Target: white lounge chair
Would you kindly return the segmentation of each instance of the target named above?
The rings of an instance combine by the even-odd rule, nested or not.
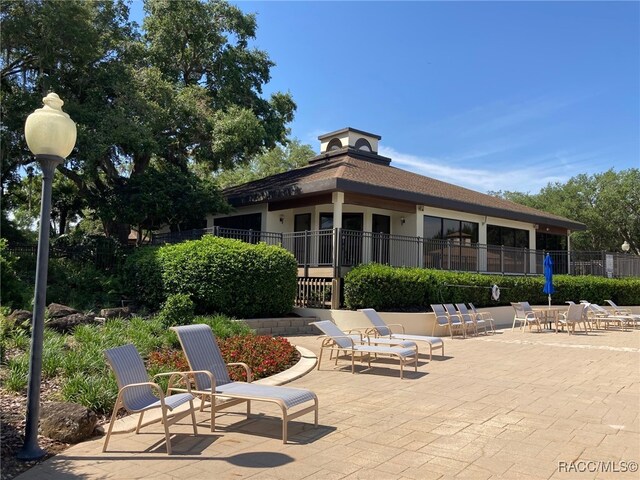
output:
[[[631,320],[634,325],[637,326],[640,324],[640,314],[634,314],[628,309],[622,308],[618,306],[611,300],[605,300],[614,310],[615,315],[622,315],[630,317]]]
[[[423,342],[429,344],[429,353],[430,359],[432,361],[433,349],[440,349],[442,357],[444,354],[444,342],[442,338],[438,337],[406,334],[403,324],[388,324],[383,320],[375,309],[368,309],[359,309],[369,320],[373,326],[373,332],[377,340],[388,339],[394,341],[400,341]],[[402,331],[398,333],[392,332],[391,326]]]
[[[453,304],[443,304],[443,306],[450,317],[454,317],[457,316],[464,327],[465,335],[466,337],[466,333],[469,329],[473,329],[476,336],[478,334],[476,326],[470,314],[463,315],[458,311],[456,309]]]
[[[431,304],[430,306],[436,316],[436,324],[441,327],[448,327],[452,339],[453,339],[454,331],[460,330],[464,338],[466,338],[466,332],[465,325],[462,321],[461,317],[457,313],[450,315],[442,304]]]
[[[215,413],[221,410],[240,403],[247,402],[247,419],[250,415],[251,401],[261,401],[275,404],[281,409],[283,418],[282,433],[283,443],[287,443],[288,429],[288,422],[304,414],[314,412],[315,417],[314,426],[318,426],[318,400],[316,394],[306,389],[266,385],[251,383],[251,372],[247,364],[241,363],[225,363],[210,326],[204,324],[184,325],[171,328],[177,335],[195,379],[196,389],[191,392],[202,397],[201,411],[204,406],[205,397],[209,397],[211,405],[211,431],[215,431]],[[235,365],[242,366],[247,372],[247,382],[232,381],[228,375],[227,365]],[[219,405],[216,401],[216,397],[226,397],[232,400]],[[300,409],[291,414],[289,410],[311,402],[312,405]]]
[[[469,303],[469,307],[470,307],[472,312],[476,315],[476,318],[480,318],[490,325],[493,334],[494,333],[495,335],[495,321],[489,312],[481,312],[477,310],[473,303]]]
[[[576,325],[582,322],[585,330],[585,334],[588,334],[588,329],[587,324],[584,318],[584,310],[586,306],[585,304],[577,304],[573,303],[575,304],[571,304],[566,312],[562,313],[558,319],[558,324],[563,327],[566,326],[569,334],[575,333]]]
[[[538,331],[542,331],[539,317],[531,309],[528,302],[510,302],[515,311],[513,323],[512,327],[512,331],[514,330],[516,323],[520,324],[519,328],[524,329],[525,326],[528,326],[530,331],[532,326],[533,325],[537,325]],[[527,309],[524,304],[528,307]]]
[[[418,354],[417,347],[413,348],[407,348],[392,346],[373,345],[366,343],[358,343],[350,336],[344,332],[332,322],[327,320],[310,323],[323,332],[321,349],[318,361],[318,369],[319,371],[322,358],[323,350],[328,349],[337,353],[343,352],[351,355],[351,367],[352,373],[355,373],[355,355],[360,354],[362,361],[367,355],[367,361],[369,369],[371,369],[371,355],[389,355],[398,359],[400,367],[400,378],[403,379],[404,366],[414,364],[414,370],[417,371]],[[336,363],[337,365],[338,356],[336,356]]]
[[[581,304],[585,304],[592,319],[599,327],[600,323],[604,323],[605,329],[608,329],[610,324],[618,325],[624,331],[626,326],[634,323],[633,318],[626,315],[616,315],[597,304],[587,302],[583,300]]]
[[[479,327],[483,329],[485,335],[487,335],[486,324],[485,320],[472,312],[470,312],[464,303],[459,303],[454,305],[463,319],[470,319],[473,323],[476,334],[477,335],[479,331]]]
[[[197,435],[197,429],[193,401],[195,397],[188,391],[171,395],[165,395],[160,386],[156,383],[150,381],[142,359],[133,344],[123,346],[104,351],[108,362],[115,374],[119,390],[105,439],[102,452],[106,452],[118,411],[123,408],[130,413],[140,413],[135,433],[139,434],[145,411],[160,408],[165,432],[167,454],[172,454],[169,430],[168,427],[190,413],[193,426],[194,435]],[[189,390],[189,383],[184,374],[177,371],[156,375],[154,379],[160,376],[180,376],[186,381],[186,389]],[[168,413],[188,402],[191,409],[169,417]],[[154,389],[157,395],[153,394]]]

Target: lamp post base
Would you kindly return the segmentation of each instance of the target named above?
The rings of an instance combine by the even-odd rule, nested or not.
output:
[[[31,461],[41,459],[48,453],[37,445],[28,445],[30,446],[25,445],[16,455],[16,458],[23,461]]]

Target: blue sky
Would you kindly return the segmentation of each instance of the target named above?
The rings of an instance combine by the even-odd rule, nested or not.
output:
[[[577,174],[640,168],[640,2],[263,2],[235,1],[245,12],[256,12],[259,26],[254,46],[266,51],[276,64],[265,92],[290,91],[299,107],[290,134],[318,150],[318,135],[349,126],[381,135],[380,153],[391,157],[394,166],[481,191],[514,190],[535,193],[549,182],[564,181]]]

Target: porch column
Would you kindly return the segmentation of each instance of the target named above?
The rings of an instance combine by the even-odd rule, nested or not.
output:
[[[421,268],[425,267],[424,254],[424,205],[416,205],[416,232],[417,242],[416,257],[414,260],[414,265]]]
[[[537,268],[538,268],[537,264],[536,243],[536,231],[535,227],[529,230],[529,249],[530,253],[529,258],[529,271],[534,274],[538,273]]]
[[[342,228],[342,218],[344,199],[344,192],[332,192],[333,216],[333,225],[334,229],[337,228]]]
[[[488,267],[487,264],[488,247],[487,246],[487,216],[485,216],[483,221],[479,222],[478,235],[478,270],[481,272],[486,272]]]

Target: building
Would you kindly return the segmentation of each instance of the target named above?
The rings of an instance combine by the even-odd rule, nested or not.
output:
[[[469,271],[525,274],[541,272],[540,254],[544,251],[564,252],[557,261],[560,271],[568,265],[571,232],[585,229],[585,225],[571,220],[394,167],[391,159],[377,154],[381,136],[351,128],[346,128],[320,136],[320,154],[310,159],[307,166],[227,189],[224,194],[235,210],[229,215],[208,217],[207,226],[242,235],[245,240],[273,242],[274,237],[297,256],[301,277],[340,279],[353,265],[374,261],[388,264]]]

